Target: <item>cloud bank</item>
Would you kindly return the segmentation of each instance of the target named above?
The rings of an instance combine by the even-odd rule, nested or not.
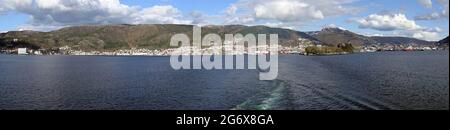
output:
[[[430,20],[449,19],[449,0],[436,0],[437,4],[443,8],[441,11],[435,11],[431,13],[427,14],[419,15],[415,17],[415,20]],[[434,6],[431,0],[418,0],[419,3],[423,6],[427,8],[431,8]]]
[[[157,5],[147,8],[143,8],[121,4],[119,0],[0,0],[0,12],[4,13],[11,12],[16,12],[29,15],[31,18],[29,27],[34,26],[38,27],[43,26],[63,26],[99,24],[122,24],[126,23],[135,24],[153,23],[176,24],[190,24],[191,21],[181,19],[182,13],[176,8],[169,5]]]
[[[415,23],[415,21],[407,19],[407,18],[404,14],[400,13],[395,13],[397,14],[372,14],[365,18],[362,18],[355,21],[359,24],[360,29],[361,28],[369,28],[381,31],[406,30],[414,30],[422,28],[423,27],[421,27]]]
[[[349,6],[350,3],[354,2],[354,0],[240,0],[240,1],[232,5],[226,10],[227,16],[226,24],[235,23],[253,23],[257,22],[268,23],[283,23],[279,26],[296,26],[313,21],[326,19],[333,16],[337,16],[356,13],[361,11],[363,9],[360,8]]]
[[[437,28],[429,28],[423,27],[419,25],[413,20],[408,19],[405,14],[399,13],[384,13],[380,14],[372,14],[364,18],[360,18],[352,21],[356,22],[359,26],[359,28],[367,29],[372,29],[380,31],[394,31],[394,34],[399,35],[421,39],[431,41],[435,41],[440,39],[440,35],[439,34],[442,30],[442,29],[435,27]]]

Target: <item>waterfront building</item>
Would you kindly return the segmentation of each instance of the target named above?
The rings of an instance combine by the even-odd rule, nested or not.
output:
[[[27,48],[18,48],[17,53],[18,51],[18,55],[27,55],[28,53],[27,52]]]

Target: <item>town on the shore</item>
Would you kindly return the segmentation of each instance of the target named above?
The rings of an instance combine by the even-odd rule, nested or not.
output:
[[[0,50],[0,54],[23,55],[72,55],[89,56],[93,55],[116,56],[169,56],[175,51],[184,50],[189,52],[179,52],[183,54],[196,55],[211,55],[215,54],[230,55],[243,55],[247,54],[251,55],[262,54],[269,54],[270,50],[270,46],[266,45],[262,46],[252,46],[248,47],[242,46],[226,46],[214,47],[205,47],[201,48],[191,47],[184,47],[184,49],[177,48],[161,49],[132,48],[130,49],[122,49],[110,51],[86,51],[73,49],[69,46],[65,46],[57,48],[47,49],[35,49],[23,47],[22,48],[2,49]],[[384,51],[428,51],[445,50],[449,48],[443,48],[433,45],[419,45],[413,44],[391,45],[373,45],[358,47],[354,47],[350,44],[350,48],[348,48],[347,44],[343,44],[344,48],[342,46],[332,47],[323,45],[299,43],[298,46],[277,46],[278,54],[289,54],[312,55],[336,55],[352,53],[360,53]],[[217,50],[224,50],[218,53]]]
[[[71,55],[88,56],[93,55],[116,56],[168,56],[178,49],[177,48],[161,49],[131,48],[133,49],[123,49],[112,51],[92,51],[72,50],[69,46],[66,46],[55,49],[38,49],[36,50],[28,48],[24,48],[6,49],[0,50],[0,54],[25,55]],[[359,53],[385,51],[429,51],[444,50],[443,48],[439,48],[435,46],[411,46],[413,45],[405,46],[401,45],[395,46],[378,46],[375,45],[371,46],[365,46],[358,50],[354,50],[353,53]],[[350,52],[336,52],[312,53],[307,51],[308,47],[321,48],[325,48],[325,46],[319,45],[313,45],[305,47],[303,46],[298,46],[294,47],[290,46],[288,47],[284,46],[278,48],[278,54],[289,54],[312,55],[332,55],[347,54]],[[239,48],[245,48],[243,47],[234,47],[234,51],[230,51],[224,55],[231,55],[254,54],[269,54],[269,49],[262,50],[260,49],[250,49],[252,48],[244,49],[236,49]],[[191,50],[190,54],[195,55],[209,55],[216,54],[214,48],[203,48],[201,49],[193,47],[184,49],[185,50]],[[270,48],[263,46],[253,47],[256,48]],[[246,50],[244,51],[236,51],[237,50]],[[247,51],[249,50],[256,50],[254,51]],[[228,50],[225,47],[224,50]],[[189,54],[187,53],[181,53],[184,54]]]

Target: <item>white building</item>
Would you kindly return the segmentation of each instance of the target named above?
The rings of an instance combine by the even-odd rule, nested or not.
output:
[[[38,51],[34,51],[33,54],[36,55],[42,55],[41,51],[37,50]]]
[[[27,48],[18,48],[18,54],[20,55],[24,55],[29,54],[27,52]]]

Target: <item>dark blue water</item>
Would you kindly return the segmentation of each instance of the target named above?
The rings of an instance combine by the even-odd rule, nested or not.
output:
[[[170,66],[169,57],[132,57],[78,56],[22,56],[0,55],[0,109],[62,109],[79,110],[100,109],[163,110],[192,109],[196,110],[211,109],[263,109],[320,109],[357,109],[449,109],[449,54],[447,50],[437,52],[392,52],[372,53],[332,56],[306,56],[290,55],[280,56],[279,76],[277,80],[271,81],[260,81],[256,70],[173,70]]]

